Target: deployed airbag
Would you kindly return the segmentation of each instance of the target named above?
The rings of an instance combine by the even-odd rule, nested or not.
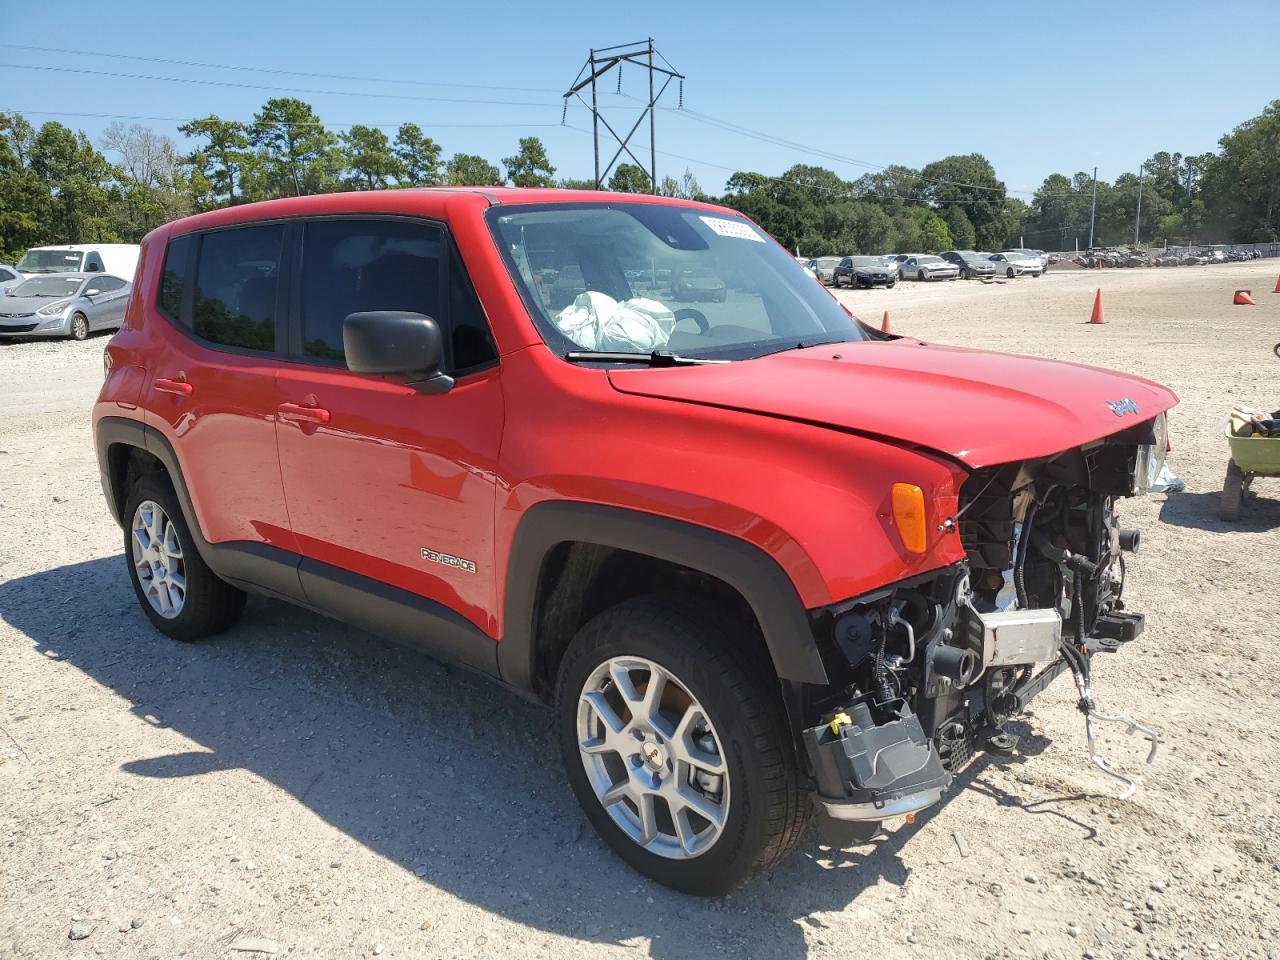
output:
[[[674,313],[660,302],[646,298],[633,298],[620,302],[602,292],[588,291],[578,295],[572,303],[554,316],[553,320],[560,331],[584,350],[648,352],[664,348],[676,323]]]

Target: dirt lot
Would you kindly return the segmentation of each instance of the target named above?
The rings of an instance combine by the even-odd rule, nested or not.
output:
[[[332,622],[271,601],[252,600],[241,626],[213,642],[181,647],[152,631],[134,603],[121,554],[121,537],[103,506],[89,434],[89,407],[100,380],[103,340],[0,346],[0,957],[247,958],[246,946],[306,957],[1055,957],[1275,957],[1280,944],[1280,835],[1276,630],[1280,606],[1280,481],[1260,482],[1241,522],[1223,525],[1214,512],[1227,454],[1220,426],[1231,402],[1278,406],[1280,297],[1270,294],[1280,263],[1056,275],[993,285],[904,283],[891,291],[841,293],[867,319],[890,309],[894,329],[920,337],[1107,365],[1167,382],[1183,398],[1172,417],[1173,463],[1189,490],[1130,503],[1123,514],[1144,533],[1127,597],[1150,618],[1142,641],[1094,668],[1099,700],[1160,726],[1168,743],[1155,767],[1143,767],[1140,740],[1109,735],[1105,751],[1143,784],[1132,802],[1116,802],[1112,783],[1085,763],[1083,725],[1064,679],[1033,705],[1018,758],[981,757],[962,776],[947,803],[865,847],[833,852],[812,841],[791,863],[736,896],[706,902],[673,894],[632,874],[587,829],[563,780],[547,714],[481,681]],[[1095,284],[1103,286],[1108,325],[1086,326]],[[1229,306],[1236,287],[1253,288],[1259,307]]]

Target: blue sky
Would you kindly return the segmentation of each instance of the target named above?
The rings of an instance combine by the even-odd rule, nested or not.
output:
[[[523,134],[541,135],[560,176],[591,175],[591,136],[561,126],[561,96],[592,48],[654,37],[659,50],[686,76],[683,102],[691,110],[852,160],[918,166],[951,153],[981,152],[1012,191],[1033,191],[1047,174],[1099,168],[1099,177],[1111,180],[1161,148],[1194,154],[1215,148],[1218,138],[1280,95],[1276,3],[1235,0],[1222,8],[1204,3],[959,3],[787,5],[763,2],[486,4],[235,0],[209,4],[133,1],[112,13],[99,1],[59,0],[57,16],[26,17],[15,0],[1,0],[0,63],[59,69],[0,68],[0,109],[26,111],[33,122],[56,119],[97,138],[112,117],[71,116],[76,113],[184,119],[213,113],[246,121],[269,95],[299,96],[329,125],[418,123],[450,153],[480,153],[497,164]],[[731,169],[752,169],[774,175],[797,161],[822,164],[851,179],[870,169],[731,133],[679,112],[673,85],[658,116],[659,176],[691,170],[705,188],[718,193]],[[251,72],[15,48],[11,44],[370,78],[357,80]],[[616,127],[635,118],[635,100],[610,94],[602,98]],[[624,95],[642,96],[645,76],[628,68],[621,81]],[[179,83],[66,70],[188,78],[213,83]],[[137,120],[179,139],[174,119]],[[569,110],[569,125],[586,130],[590,115],[580,108]],[[430,82],[482,85],[504,89],[434,86]]]

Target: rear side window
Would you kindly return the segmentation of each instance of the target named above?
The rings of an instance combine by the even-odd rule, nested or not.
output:
[[[284,227],[280,224],[266,224],[216,231],[201,236],[192,307],[192,329],[198,337],[213,343],[241,349],[273,351],[276,345],[276,305]]]
[[[159,307],[172,321],[183,323],[182,306],[184,293],[188,283],[193,251],[198,240],[195,236],[189,235],[171,239],[167,245],[160,286]]]

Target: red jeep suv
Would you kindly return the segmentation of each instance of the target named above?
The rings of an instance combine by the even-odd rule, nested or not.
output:
[[[231,627],[250,592],[281,598],[427,650],[554,706],[568,779],[596,830],[636,869],[690,893],[722,893],[789,854],[813,816],[840,837],[858,837],[939,801],[976,749],[1012,746],[1001,726],[1061,671],[1072,672],[1091,723],[1090,658],[1136,637],[1143,619],[1123,608],[1124,555],[1139,535],[1118,525],[1116,501],[1143,492],[1163,462],[1169,389],[1109,371],[892,338],[857,322],[774,241],[734,210],[671,199],[590,192],[462,188],[324,195],[234,207],[169,223],[146,237],[124,326],[106,348],[106,379],[93,415],[105,499],[123,529],[127,567],[143,612],[162,633],[189,642]],[[713,293],[687,306],[690,275]]]

